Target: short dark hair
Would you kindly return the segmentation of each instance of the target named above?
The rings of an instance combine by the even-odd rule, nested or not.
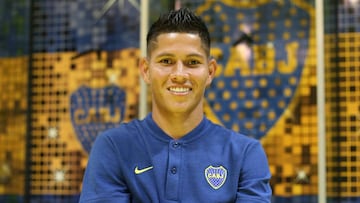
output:
[[[210,35],[207,27],[203,20],[189,9],[187,8],[181,8],[178,10],[173,10],[167,13],[160,16],[151,26],[147,35],[147,53],[149,56],[151,47],[151,43],[157,40],[157,37],[161,34],[174,32],[183,33],[189,33],[198,34],[201,40],[208,57],[210,54]]]

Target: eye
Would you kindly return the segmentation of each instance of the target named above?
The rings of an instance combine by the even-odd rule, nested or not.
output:
[[[170,59],[162,59],[161,58],[160,63],[168,65],[173,64],[173,61]]]
[[[200,64],[201,64],[199,60],[189,60],[187,63],[188,65],[193,66]]]

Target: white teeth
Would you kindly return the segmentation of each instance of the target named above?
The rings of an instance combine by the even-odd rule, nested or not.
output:
[[[190,91],[190,88],[182,87],[170,87],[169,90],[173,92],[181,93]]]

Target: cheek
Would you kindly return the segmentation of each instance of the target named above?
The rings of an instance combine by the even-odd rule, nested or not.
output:
[[[171,71],[169,69],[160,67],[153,67],[153,68],[150,73],[152,78],[152,80],[163,80],[169,76]]]
[[[213,78],[212,77],[208,72],[204,72],[206,73],[203,73],[203,80],[206,86],[210,85],[212,81]]]
[[[166,82],[167,78],[168,78],[167,74],[164,73],[160,71],[152,70],[154,71],[149,72],[148,75],[149,80],[148,84],[150,84],[152,86],[159,86],[163,83]]]

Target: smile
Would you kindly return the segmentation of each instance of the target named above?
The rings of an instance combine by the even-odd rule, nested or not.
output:
[[[171,87],[167,89],[170,91],[176,93],[185,93],[190,91],[193,89],[186,87]]]

